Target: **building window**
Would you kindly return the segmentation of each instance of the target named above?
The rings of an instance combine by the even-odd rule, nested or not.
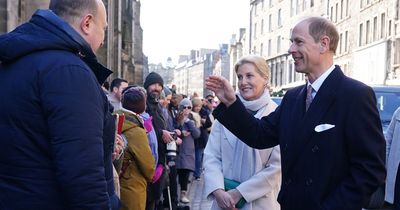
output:
[[[279,9],[278,12],[278,27],[281,27],[282,26],[281,13],[281,9]]]
[[[257,16],[257,7],[258,3],[256,2],[254,5],[254,16]]]
[[[294,76],[293,65],[293,61],[289,61],[289,66],[288,64],[289,69],[288,73],[289,79],[288,77],[289,83],[295,82],[294,81]]]
[[[346,0],[346,18],[349,14],[349,0]]]
[[[375,16],[373,20],[373,41],[376,41],[377,39],[377,17]]]
[[[386,22],[385,17],[385,13],[382,13],[381,16],[381,37],[379,38],[384,38],[385,34],[385,20]],[[389,28],[389,35],[391,35],[390,30],[391,28]],[[390,25],[388,26],[390,27]]]
[[[363,24],[361,23],[359,27],[359,46],[362,46],[363,42],[362,44],[363,39],[362,41],[363,33]]]
[[[270,32],[272,32],[272,14],[270,14],[269,17],[268,30]]]
[[[291,0],[290,17],[291,16],[292,16],[296,14],[295,11],[296,0]]]
[[[260,45],[260,55],[263,56],[263,49],[264,47],[262,42]]]
[[[340,11],[340,18],[342,21],[343,17],[344,3],[344,0],[341,0]]]
[[[345,40],[344,51],[347,52],[348,50],[348,31],[346,31],[345,34]]]
[[[261,34],[264,34],[264,19],[262,19],[261,22]]]
[[[269,7],[272,7],[272,2],[273,4],[272,0],[269,0]]]
[[[333,5],[330,9],[330,20],[333,21]]]
[[[264,0],[261,0],[262,8],[263,10],[264,8]]]
[[[392,25],[391,22],[393,21],[390,20],[388,24],[388,36],[391,36],[391,29]],[[381,37],[383,37],[382,34]],[[381,33],[382,33],[382,32],[381,31]]]
[[[296,14],[297,14],[302,11],[300,10],[301,8],[301,0],[296,0]]]
[[[367,45],[370,41],[370,23],[369,19],[366,23],[366,33],[365,31],[366,35],[366,41],[365,39]]]
[[[340,33],[339,40],[339,54],[342,54],[342,46],[343,42],[342,44],[343,40],[342,37],[343,37],[342,33]]]
[[[314,0],[311,0],[310,3],[310,7],[313,7],[314,5]]]
[[[307,9],[308,0],[307,2],[307,0],[303,0],[303,10],[302,8],[303,11]]]
[[[253,53],[256,54],[257,54],[256,47],[255,45],[253,48]]]
[[[338,22],[338,3],[336,3],[335,8],[335,22]]]
[[[272,42],[270,38],[268,41],[268,56],[271,56],[271,46]]]
[[[281,49],[281,36],[278,36],[277,39],[277,53],[280,53]]]
[[[360,7],[362,10],[363,6],[363,1],[365,0],[360,0]]]
[[[258,38],[257,37],[257,23],[255,23],[254,26],[254,39]]]

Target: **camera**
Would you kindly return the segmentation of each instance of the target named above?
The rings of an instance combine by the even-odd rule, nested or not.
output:
[[[171,137],[175,140],[177,140],[177,136],[176,132],[172,132],[171,135]]]
[[[167,164],[170,166],[174,166],[176,163],[177,149],[177,145],[175,141],[177,139],[177,135],[174,131],[171,135],[172,136],[174,140],[168,143],[167,143],[166,147],[167,151],[166,157],[167,155]]]

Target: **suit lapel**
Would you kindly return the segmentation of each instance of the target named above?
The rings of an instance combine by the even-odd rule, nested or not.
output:
[[[295,102],[297,114],[295,113],[291,116],[296,116],[293,123],[295,123],[291,138],[288,140],[290,144],[288,153],[287,154],[287,169],[291,169],[293,164],[300,158],[301,153],[305,151],[305,148],[312,138],[315,133],[314,129],[321,121],[325,114],[330,108],[334,104],[336,97],[336,91],[338,87],[340,81],[344,76],[339,67],[336,67],[326,79],[323,83],[321,87],[312,102],[307,112],[305,112],[305,105],[306,85],[300,93]]]

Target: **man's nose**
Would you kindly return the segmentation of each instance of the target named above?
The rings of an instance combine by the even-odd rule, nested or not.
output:
[[[288,53],[291,54],[295,51],[295,47],[293,43],[291,43],[288,50]]]

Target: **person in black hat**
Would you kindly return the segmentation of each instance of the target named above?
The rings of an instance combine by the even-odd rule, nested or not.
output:
[[[162,113],[162,108],[159,102],[160,95],[163,89],[164,82],[161,76],[155,72],[151,72],[145,79],[144,86],[147,92],[146,112],[153,118],[153,123],[154,129],[156,133],[158,145],[158,154],[159,156],[157,164],[162,166],[165,168],[166,164],[166,144],[174,140],[170,133],[167,129],[167,125]],[[146,209],[151,210],[155,209],[157,203],[159,203],[163,189],[167,187],[165,186],[166,180],[163,180],[163,177],[167,179],[169,176],[161,176],[160,180],[156,182],[149,185],[148,188],[147,204]],[[167,173],[166,170],[162,173]]]

